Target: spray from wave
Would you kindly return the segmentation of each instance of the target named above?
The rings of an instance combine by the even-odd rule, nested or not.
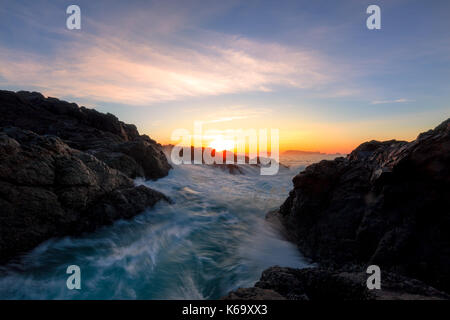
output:
[[[137,180],[136,184],[145,184],[166,194],[174,200],[173,204],[162,203],[131,220],[117,222],[113,225],[83,236],[49,240],[15,262],[0,268],[0,298],[7,299],[216,299],[239,287],[252,286],[265,268],[274,265],[297,267],[309,266],[293,245],[282,239],[274,229],[264,221],[265,214],[281,205],[291,187],[291,179],[308,162],[301,160],[289,169],[283,169],[275,176],[260,176],[258,168],[244,167],[244,174],[233,175],[218,168],[192,165],[177,166],[167,177],[156,181]],[[66,286],[66,267],[73,264],[81,267],[81,290],[68,290]]]

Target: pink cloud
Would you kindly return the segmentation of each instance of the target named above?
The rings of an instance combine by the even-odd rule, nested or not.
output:
[[[160,101],[176,100],[181,98],[255,91],[269,91],[278,86],[301,88],[309,88],[327,83],[331,80],[330,69],[316,53],[287,47],[271,43],[264,43],[242,38],[222,35],[209,42],[208,45],[192,43],[185,47],[181,44],[171,44],[160,42],[151,42],[143,43],[114,36],[85,36],[67,47],[60,48],[54,56],[43,56],[0,48],[0,74],[5,84],[23,87],[37,87],[46,94],[57,96],[69,95],[74,97],[136,105],[146,105]]]

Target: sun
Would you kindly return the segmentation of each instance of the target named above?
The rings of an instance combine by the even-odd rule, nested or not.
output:
[[[233,140],[225,139],[218,137],[219,138],[215,138],[209,145],[210,148],[215,149],[215,150],[220,152],[221,151],[227,150],[228,151],[233,151],[235,148],[235,143]]]

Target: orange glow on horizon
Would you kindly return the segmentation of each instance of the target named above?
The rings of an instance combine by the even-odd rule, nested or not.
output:
[[[357,141],[357,139],[352,139],[355,141],[338,141],[334,140],[328,141],[319,138],[313,139],[303,139],[291,136],[287,139],[286,135],[284,140],[281,136],[279,143],[279,152],[280,154],[287,151],[291,151],[318,152],[328,154],[348,154],[358,146],[365,140]],[[221,135],[217,135],[203,141],[201,147],[214,149],[219,152],[227,150],[225,151],[237,152],[237,145],[235,141]],[[153,134],[153,138],[163,145],[176,145],[180,143],[180,141],[176,141],[168,140],[163,137],[159,138]],[[270,139],[268,140],[266,150],[260,150],[263,152],[271,153]],[[249,146],[245,145],[246,154],[249,154]],[[259,144],[257,147],[257,152],[260,153]],[[194,146],[194,141],[192,141],[191,146]]]
[[[305,120],[301,122],[295,119],[247,119],[240,121],[214,123],[215,133],[204,134],[207,128],[204,128],[202,147],[215,149],[219,151],[226,149],[232,151],[236,149],[232,136],[227,136],[227,130],[238,130],[242,128],[254,128],[257,132],[261,129],[268,128],[267,152],[270,153],[270,128],[279,128],[279,150],[280,154],[286,151],[292,150],[310,152],[319,152],[329,154],[348,154],[363,143],[372,140],[385,141],[393,139],[408,141],[414,140],[418,134],[433,126],[433,124],[425,125],[418,129],[420,117],[408,118],[399,124],[395,118],[386,124],[386,120],[377,120],[360,122],[334,123],[324,123]],[[170,140],[172,131],[177,128],[189,128],[192,135],[192,120],[188,118],[181,121],[155,131],[143,132],[162,144],[179,144],[180,141]],[[246,152],[248,152],[248,141],[246,141]]]

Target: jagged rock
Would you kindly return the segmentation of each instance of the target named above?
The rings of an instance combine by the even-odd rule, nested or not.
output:
[[[421,280],[441,290],[450,291],[450,118],[434,129],[419,135],[415,141],[407,142],[393,140],[384,142],[372,141],[362,144],[345,158],[338,158],[333,161],[322,161],[307,168],[293,179],[294,188],[277,214],[285,229],[287,237],[296,243],[303,254],[325,266],[341,267],[350,264],[375,264],[380,266],[382,271],[391,271]]]
[[[71,148],[56,136],[44,136],[14,127],[0,128],[0,261],[4,261],[18,254],[33,248],[41,242],[52,237],[71,235],[93,230],[99,226],[109,224],[120,218],[129,218],[141,212],[162,199],[168,199],[162,194],[143,186],[135,187],[133,181],[121,172],[110,167],[90,154]]]
[[[253,288],[239,289],[230,293],[225,299],[243,300],[258,297],[259,292],[268,293],[263,297],[268,299],[281,298],[292,300],[361,300],[440,300],[449,299],[448,295],[433,288],[417,280],[407,278],[396,274],[385,272],[382,277],[382,285],[380,290],[369,290],[366,284],[367,276],[365,272],[354,270],[331,270],[320,268],[308,268],[302,269],[284,268],[276,266],[264,271],[260,279]]]
[[[159,192],[141,185],[141,186],[117,189],[111,192],[106,194],[98,200],[92,208],[86,212],[90,215],[86,217],[86,221],[91,225],[94,220],[94,224],[103,225],[113,223],[115,220],[123,218],[131,218],[136,215],[136,213],[142,212],[147,208],[162,199],[167,202],[171,202],[171,200]]]
[[[148,179],[156,179],[167,175],[171,167],[164,155],[159,144],[147,136],[139,134],[135,126],[121,122],[112,114],[104,114],[92,109],[80,107],[74,103],[70,103],[54,98],[45,98],[41,93],[20,91],[16,93],[8,91],[0,91],[0,127],[13,126],[32,131],[38,134],[44,135],[48,134],[57,136],[72,148],[84,151],[93,154],[111,167],[122,171],[132,178],[142,176]]]

